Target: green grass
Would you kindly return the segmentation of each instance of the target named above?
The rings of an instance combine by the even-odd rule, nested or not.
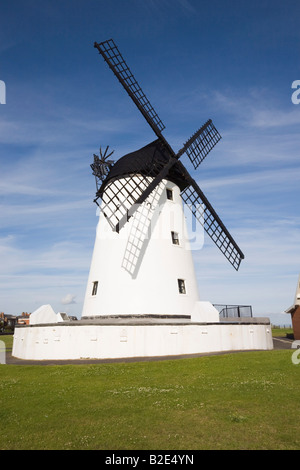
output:
[[[65,449],[146,450],[247,449],[299,449],[300,441],[298,429],[300,417],[299,397],[300,379],[300,366],[292,363],[290,350],[276,350],[261,352],[247,352],[186,359],[151,362],[86,365],[34,366],[0,365],[0,419],[2,435],[0,449]]]
[[[293,334],[293,330],[291,326],[291,328],[287,328],[273,327],[272,330],[272,336],[275,337],[286,337],[287,334]]]

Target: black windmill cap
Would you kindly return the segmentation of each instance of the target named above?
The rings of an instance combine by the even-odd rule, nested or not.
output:
[[[125,155],[121,158],[113,165],[104,182],[100,192],[102,192],[107,184],[111,181],[127,176],[137,174],[145,176],[156,177],[158,174],[168,162],[170,157],[170,154],[168,150],[159,139],[157,139],[138,150]],[[179,186],[180,190],[182,190],[188,185],[187,176],[187,172],[183,170],[183,166],[178,163],[172,166],[165,178],[171,181]]]

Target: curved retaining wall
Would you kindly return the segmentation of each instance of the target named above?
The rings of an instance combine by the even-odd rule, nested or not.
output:
[[[107,324],[83,322],[79,321],[67,324],[62,323],[26,326],[18,326],[15,330],[12,355],[20,359],[33,360],[55,360],[124,358],[183,355],[211,352],[245,350],[268,350],[273,348],[271,325],[264,321],[251,323],[246,322],[196,323],[187,322],[183,323],[160,323],[156,322],[145,324],[138,323],[114,322]]]

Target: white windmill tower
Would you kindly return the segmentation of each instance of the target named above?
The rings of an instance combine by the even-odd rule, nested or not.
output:
[[[97,182],[96,202],[101,210],[82,314],[82,319],[101,318],[109,316],[187,318],[199,308],[199,296],[183,206],[184,203],[231,263],[237,270],[244,256],[239,248],[199,187],[178,159],[186,152],[196,169],[221,137],[210,119],[197,131],[176,155],[162,134],[164,126],[143,92],[112,39],[104,42],[94,44],[156,134],[157,139],[141,149],[122,157],[115,164],[109,159],[108,148],[98,156],[94,155],[94,162],[91,166]],[[217,320],[214,312],[212,321]]]

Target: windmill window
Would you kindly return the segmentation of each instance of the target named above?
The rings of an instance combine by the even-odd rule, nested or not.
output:
[[[186,294],[185,281],[182,279],[178,279],[178,285],[179,293],[182,294]]]
[[[167,195],[167,199],[169,200],[173,200],[173,191],[172,189],[168,189],[167,187],[166,191]]]
[[[173,243],[175,245],[179,245],[179,236],[177,232],[171,231],[172,244]]]
[[[93,282],[92,294],[94,297],[97,293],[98,285],[98,281],[94,281],[96,282]]]

